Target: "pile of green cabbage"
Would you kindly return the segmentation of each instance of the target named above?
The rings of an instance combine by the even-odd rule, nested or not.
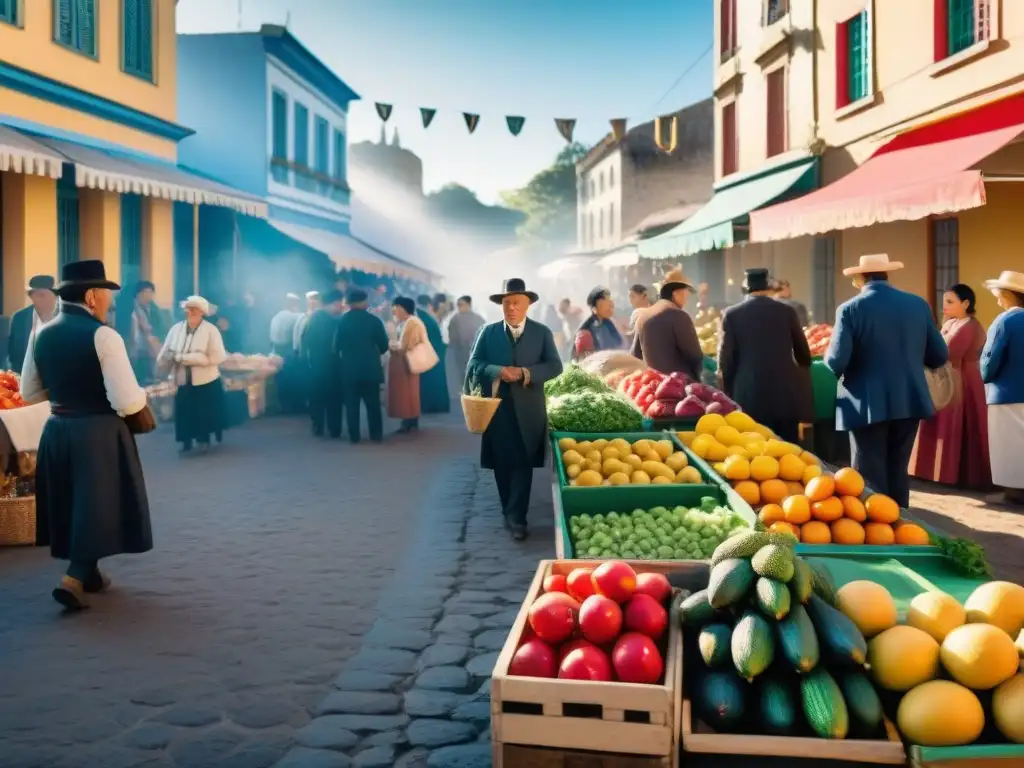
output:
[[[586,372],[575,363],[570,363],[559,376],[544,383],[544,391],[547,398],[587,391],[602,392],[609,392],[610,388],[597,376]]]
[[[642,430],[642,416],[629,402],[606,387],[606,391],[602,392],[587,390],[551,397],[547,400],[547,413],[550,428],[555,431],[590,433],[637,432]]]

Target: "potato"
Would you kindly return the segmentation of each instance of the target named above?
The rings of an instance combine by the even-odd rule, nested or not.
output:
[[[674,482],[674,479],[670,479],[663,476],[657,476],[652,479],[652,484],[670,484]]]
[[[596,461],[589,461],[585,462],[585,468],[596,472],[600,473],[602,468],[602,464],[600,460]]]
[[[566,476],[571,479],[575,479],[583,471],[583,467],[579,464],[571,464],[573,465],[568,465],[565,469]]]
[[[674,452],[674,445],[672,441],[667,439],[665,440],[660,440],[653,444],[653,449],[662,460],[666,458]]]
[[[633,443],[632,446],[633,452],[641,456],[652,450],[650,439],[642,439]]]
[[[664,459],[664,464],[677,473],[689,464],[688,459],[685,453],[681,451],[676,451]]]
[[[700,484],[704,481],[699,472],[694,466],[687,466],[678,473],[677,478],[677,482],[688,484]]]
[[[605,446],[601,451],[602,458],[605,460],[612,459],[617,459],[621,458],[619,451],[615,447],[609,446]]]
[[[640,454],[643,461],[649,461],[657,463],[661,463],[662,459],[658,453],[652,449],[642,454]]]
[[[647,473],[641,470],[637,470],[632,473],[630,480],[631,484],[646,485],[651,484],[651,478]]]
[[[654,461],[644,461],[641,465],[641,470],[647,474],[652,478],[660,476],[674,480],[677,473],[663,463]]]
[[[630,483],[630,475],[624,472],[618,472],[612,474],[608,479],[609,485],[617,486],[618,485],[626,485]]]
[[[632,453],[632,447],[629,442],[622,438],[615,438],[608,444],[616,449],[620,453],[620,458]]]
[[[583,441],[576,444],[576,450],[582,455],[586,455],[586,453],[592,450],[592,446],[591,442],[587,441]]]
[[[575,450],[569,449],[562,456],[562,461],[565,466],[578,465],[584,462],[583,457]]]
[[[560,450],[564,452],[569,450],[575,448],[576,444],[575,438],[567,437],[562,437],[558,442],[558,446]]]
[[[584,455],[585,459],[589,462],[596,461],[600,463],[603,459],[602,455],[600,451],[593,448]]]
[[[593,441],[592,446],[594,450],[602,451],[609,443],[608,439],[601,438]]]
[[[640,469],[643,460],[636,454],[631,453],[623,457],[623,461],[627,466],[631,467],[631,471]]]
[[[617,459],[606,459],[602,465],[602,473],[605,477],[609,477],[612,474],[620,472],[631,472],[632,468]]]

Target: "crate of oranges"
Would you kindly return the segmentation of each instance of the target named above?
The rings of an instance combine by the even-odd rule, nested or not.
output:
[[[678,433],[677,438],[708,463],[757,514],[759,521],[766,529],[793,534],[801,541],[798,549],[824,556],[875,552],[887,556],[907,552],[922,554],[935,549],[925,528],[908,518],[892,498],[867,489],[861,475],[853,468],[832,469],[799,446],[776,438],[771,431],[755,422],[746,414],[737,412],[726,416],[706,415],[699,420],[693,432]]]

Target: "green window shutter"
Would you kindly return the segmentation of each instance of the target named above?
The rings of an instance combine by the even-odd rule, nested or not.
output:
[[[138,4],[137,0],[122,0],[123,15],[122,24],[123,68],[126,73],[134,73],[138,70],[140,58],[139,53]]]
[[[307,169],[310,165],[309,158],[309,116],[308,109],[296,101],[294,111],[294,163]],[[307,170],[296,169],[296,186],[301,189],[312,192],[315,188],[315,184]]]
[[[80,257],[80,249],[79,198],[78,189],[74,182],[74,167],[65,164],[62,177],[57,182],[58,246],[58,256],[59,266],[78,261]]]
[[[345,161],[346,161],[346,148],[345,134],[335,128],[333,137],[334,141],[333,168],[333,178],[337,181],[344,183],[346,179]]]
[[[9,24],[16,25],[19,23],[18,14],[18,0],[0,0],[0,20]]]
[[[120,199],[121,207],[121,284],[124,289],[130,290],[141,278],[142,228],[142,199],[139,195],[131,194],[122,194]]]
[[[326,175],[330,172],[329,157],[330,144],[329,146],[330,127],[327,120],[321,117],[316,117],[316,170]]]
[[[96,13],[95,0],[77,0],[77,16],[76,20],[77,34],[77,43],[76,48],[81,52],[91,57],[96,57]]]
[[[122,19],[123,35],[123,69],[127,73],[152,81],[153,77],[152,36],[152,0],[122,0],[123,15]]]
[[[74,47],[75,38],[74,35],[74,21],[73,19],[75,8],[74,4],[77,0],[54,0],[54,36],[55,40],[63,45],[70,47]]]
[[[867,12],[864,11],[851,19],[847,24],[848,68],[848,98],[851,103],[866,97],[870,91],[870,40],[869,36]]]
[[[976,41],[976,4],[978,0],[947,0],[947,55],[951,56],[973,45]]]
[[[152,8],[153,0],[137,0],[139,8],[138,35],[139,74],[149,80],[153,79],[154,66],[153,57],[153,31]]]
[[[284,166],[272,160],[287,160],[288,154],[287,129],[288,120],[287,105],[287,97],[275,89],[272,93],[272,158],[271,171],[273,179],[280,183],[288,183],[289,169]]]

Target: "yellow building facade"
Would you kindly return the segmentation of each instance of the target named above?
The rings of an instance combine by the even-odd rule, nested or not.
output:
[[[173,201],[221,205],[266,216],[262,202],[177,168],[177,143],[193,132],[175,122],[178,103],[175,16],[176,0],[0,0],[0,248],[3,258],[3,314],[9,315],[26,303],[25,285],[32,274],[59,275],[62,261],[92,258],[103,259],[109,277],[126,285],[143,278],[155,283],[158,303],[168,307],[174,295]]]

